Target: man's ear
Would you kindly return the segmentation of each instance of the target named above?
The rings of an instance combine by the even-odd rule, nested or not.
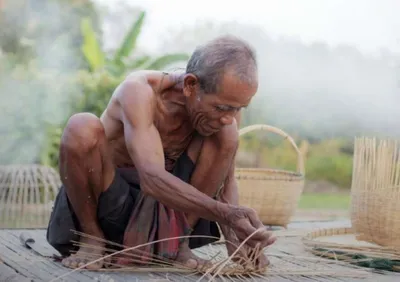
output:
[[[184,83],[183,88],[183,92],[186,97],[189,97],[195,94],[196,93],[196,89],[198,86],[198,78],[194,75],[190,73],[185,75],[183,83]]]

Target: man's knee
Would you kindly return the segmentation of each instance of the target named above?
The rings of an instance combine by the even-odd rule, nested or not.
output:
[[[214,137],[217,138],[218,150],[221,155],[229,156],[230,155],[234,155],[236,152],[239,145],[239,137],[238,132],[235,124],[234,128],[233,126],[226,126]]]
[[[105,135],[104,128],[99,118],[91,113],[79,113],[74,115],[69,119],[64,131],[61,141],[61,147],[64,149],[82,152],[87,152],[92,149],[98,144],[99,140],[104,139]]]

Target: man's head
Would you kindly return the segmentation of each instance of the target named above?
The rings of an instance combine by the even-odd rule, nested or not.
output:
[[[237,112],[242,108],[247,106],[257,90],[258,86],[258,79],[257,66],[255,54],[251,47],[244,41],[232,36],[223,36],[215,39],[203,45],[196,48],[187,65],[184,81],[184,93],[187,98],[187,105],[193,125],[198,132],[203,135],[210,135],[218,131],[224,126],[232,123]]]

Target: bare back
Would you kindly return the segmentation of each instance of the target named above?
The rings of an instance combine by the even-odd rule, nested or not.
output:
[[[192,140],[194,130],[187,115],[180,80],[181,74],[169,74],[159,71],[140,71],[142,72],[132,74],[127,77],[126,81],[139,76],[143,77],[153,90],[153,96],[150,102],[153,103],[152,110],[152,114],[154,118],[153,123],[159,133],[164,151],[165,167],[168,170],[172,169],[175,162],[186,149]],[[124,133],[124,128],[121,117],[122,108],[119,102],[118,97],[122,83],[114,92],[106,109],[102,114],[101,118],[112,152],[114,164],[118,167],[134,167],[132,160],[127,149]],[[136,111],[138,106],[134,104],[128,106],[129,111]],[[138,93],[135,95],[142,95]]]

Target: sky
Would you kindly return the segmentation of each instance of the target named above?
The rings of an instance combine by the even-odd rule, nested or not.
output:
[[[151,49],[160,44],[158,40],[168,29],[191,25],[201,21],[209,20],[214,22],[233,21],[261,26],[271,37],[284,36],[294,37],[308,43],[322,40],[333,46],[344,43],[352,45],[367,53],[375,53],[381,48],[386,48],[394,52],[400,52],[400,19],[398,15],[400,10],[400,0],[263,0],[248,0],[244,1],[216,0],[189,1],[181,0],[137,0],[133,1],[122,0],[133,5],[144,8],[147,12],[146,23],[141,36],[141,44]],[[111,7],[118,5],[121,0],[94,0],[96,2]]]

